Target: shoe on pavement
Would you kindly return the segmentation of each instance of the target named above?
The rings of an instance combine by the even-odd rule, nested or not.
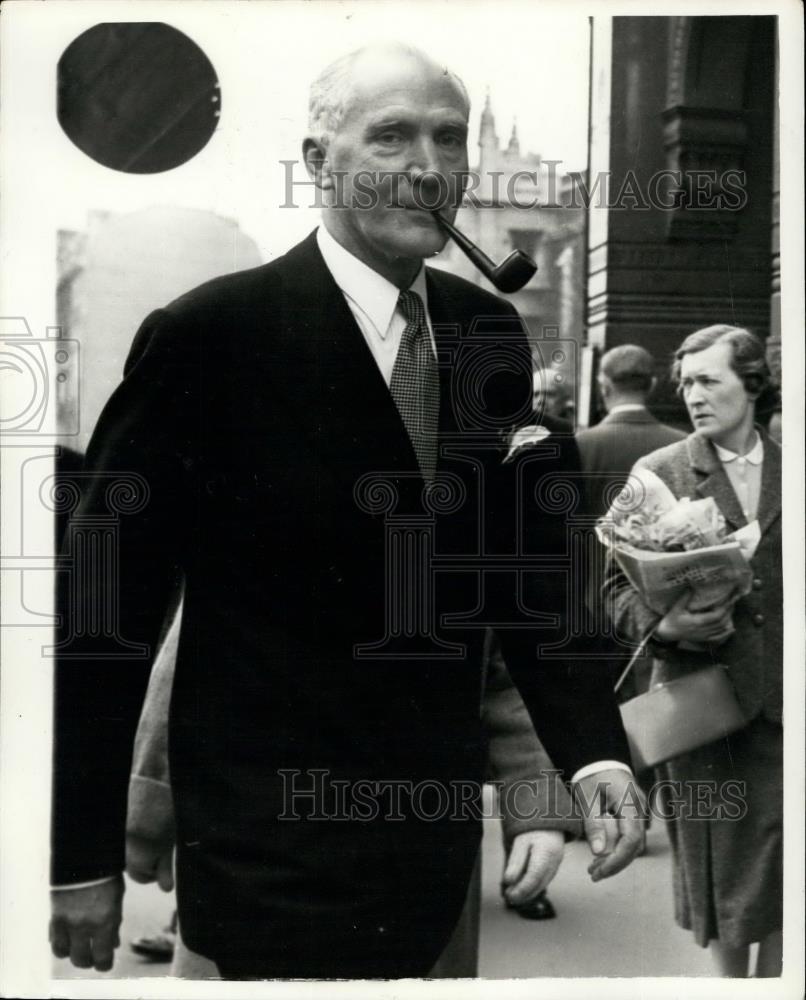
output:
[[[130,944],[131,950],[137,954],[146,957],[155,962],[170,962],[173,957],[176,941],[176,933],[167,928],[162,931],[152,935],[144,935],[133,940]]]
[[[525,919],[536,920],[544,920],[556,918],[556,910],[545,892],[541,892],[535,899],[527,903],[517,905],[506,903],[507,908],[514,911],[521,917]]]

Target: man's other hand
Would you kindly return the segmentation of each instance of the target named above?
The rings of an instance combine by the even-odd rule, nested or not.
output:
[[[514,838],[502,879],[502,888],[505,899],[511,906],[520,906],[533,901],[549,884],[556,874],[562,861],[565,837],[561,831],[547,830],[538,830],[521,833]]]
[[[586,837],[595,858],[587,869],[594,882],[616,874],[628,866],[644,848],[647,811],[645,798],[632,774],[623,770],[605,770],[584,777],[575,784],[574,793],[577,806],[582,812]]]
[[[123,879],[120,875],[99,884],[73,889],[62,889],[51,892],[51,918],[49,935],[53,954],[58,958],[69,957],[73,965],[82,969],[94,968],[104,973],[112,968],[115,948],[120,944],[118,932],[122,917],[122,902],[124,890]]]
[[[174,888],[173,869],[173,843],[164,844],[155,840],[128,834],[126,838],[126,872],[132,880],[142,884],[156,881],[163,891],[168,892]]]

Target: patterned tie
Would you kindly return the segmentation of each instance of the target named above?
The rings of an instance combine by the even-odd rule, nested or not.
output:
[[[406,427],[426,483],[431,483],[435,475],[437,459],[440,394],[437,364],[433,352],[422,300],[416,292],[408,290],[400,293],[398,304],[407,321],[391,376],[390,390]]]

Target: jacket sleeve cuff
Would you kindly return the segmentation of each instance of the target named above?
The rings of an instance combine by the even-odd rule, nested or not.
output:
[[[557,773],[550,777],[544,777],[537,780],[522,780],[506,783],[500,790],[499,804],[505,846],[508,852],[515,837],[523,833],[541,830],[554,830],[563,832],[568,840],[581,837],[584,829],[580,818],[575,813],[569,794]]]
[[[139,775],[132,775],[129,783],[126,831],[127,835],[164,843],[174,840],[174,814],[171,787],[168,783]]]
[[[626,764],[620,761],[608,760],[594,762],[584,766],[575,772],[571,779],[572,783],[577,782],[586,777],[608,770],[621,770],[633,775],[632,768]]]
[[[63,891],[87,888],[97,885],[103,884],[107,882],[116,880],[119,876],[108,876],[99,879],[77,883],[51,886],[51,891]]]

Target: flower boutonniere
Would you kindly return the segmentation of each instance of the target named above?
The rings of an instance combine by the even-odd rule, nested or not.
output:
[[[518,453],[543,441],[552,433],[550,429],[538,424],[534,424],[518,428],[511,433],[508,440],[508,450],[503,463],[509,463]]]

